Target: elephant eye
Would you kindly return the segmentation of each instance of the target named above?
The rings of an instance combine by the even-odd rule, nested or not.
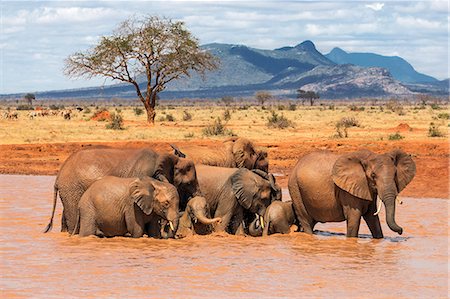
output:
[[[169,201],[165,201],[162,203],[162,207],[164,208],[168,208],[170,205]]]

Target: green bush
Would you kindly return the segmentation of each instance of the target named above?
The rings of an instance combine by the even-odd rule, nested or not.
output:
[[[297,105],[292,103],[290,103],[288,107],[288,110],[291,111],[295,111],[297,109]]]
[[[365,109],[365,107],[363,106],[359,107],[353,104],[349,106],[350,110],[353,111],[364,111]]]
[[[443,137],[444,135],[440,130],[438,125],[432,122],[431,122],[429,127],[428,134],[429,137]]]
[[[182,116],[183,121],[191,121],[192,119],[192,114],[190,113],[186,110],[184,110],[183,113],[183,118]]]
[[[220,119],[220,117],[218,117],[214,122],[214,123],[205,127],[202,131],[203,135],[208,136],[220,136],[225,135],[236,136],[232,131],[232,130],[227,129]]]
[[[391,134],[388,136],[388,140],[399,140],[404,139],[404,135],[403,137],[399,132],[394,133],[396,134]]]
[[[283,114],[279,115],[274,111],[272,111],[272,115],[269,117],[268,118],[267,126],[270,128],[274,128],[283,129],[290,127],[295,127],[294,123],[285,117]]]
[[[450,119],[450,114],[448,113],[439,113],[438,116],[439,119],[443,119],[447,120]]]
[[[65,107],[66,106],[62,105],[51,104],[50,106],[49,104],[49,109],[52,110],[56,110],[65,109]]]
[[[123,130],[123,119],[120,113],[112,113],[111,116],[111,120],[106,124],[106,128],[108,129],[119,130]]]
[[[144,112],[144,110],[143,109],[138,107],[134,107],[133,110],[133,111],[136,116],[139,116],[143,114]]]
[[[175,117],[171,114],[166,114],[165,116],[165,120],[169,122],[173,122],[175,121]]]
[[[34,110],[34,107],[31,105],[18,105],[16,109],[17,110]]]
[[[442,109],[438,104],[434,103],[432,105],[431,103],[431,108],[434,110],[441,110]]]

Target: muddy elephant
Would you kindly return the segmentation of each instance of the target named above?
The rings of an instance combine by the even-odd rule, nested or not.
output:
[[[279,201],[273,201],[267,208],[264,217],[264,223],[261,223],[259,217],[255,217],[248,227],[249,235],[256,237],[259,236],[266,236],[277,233],[286,234],[290,233],[290,229],[292,225],[296,223],[296,218],[293,210],[292,201],[285,202]]]
[[[74,233],[77,233],[78,229],[81,237],[92,235],[109,237],[118,236],[124,236],[128,235],[135,238],[143,236],[147,231],[146,226],[151,223],[152,217],[160,217],[168,221],[171,231],[175,232],[178,227],[178,213],[179,197],[176,188],[171,184],[166,182],[162,182],[149,177],[135,178],[122,178],[111,176],[106,176],[96,181],[88,188],[79,201],[77,217]]]
[[[181,158],[172,154],[159,154],[152,150],[148,149],[123,149],[98,148],[94,149],[83,149],[73,154],[64,162],[57,176],[54,186],[54,191],[53,212],[49,223],[44,232],[49,232],[52,226],[58,192],[63,205],[62,224],[61,231],[67,231],[72,232],[75,225],[76,211],[80,198],[90,185],[96,180],[101,177],[108,176],[114,176],[127,178],[136,177],[147,176],[156,178],[162,181],[167,181],[171,183],[177,188],[180,199],[180,209],[184,209],[189,198],[200,195],[198,185],[195,168],[192,160],[185,158]]]
[[[263,149],[257,149],[249,139],[238,137],[240,138],[231,138],[224,141],[221,147],[213,149],[209,148],[185,146],[180,150],[188,157],[192,158],[195,163],[206,165],[233,168],[259,169],[268,172],[269,166],[267,151]]]
[[[201,191],[207,202],[210,209],[210,214],[214,217],[220,217],[222,221],[213,225],[213,231],[217,232],[221,232],[225,231],[232,234],[240,234],[244,233],[242,225],[245,211],[258,214],[262,218],[268,205],[274,200],[281,199],[281,188],[277,185],[273,176],[260,170],[249,170],[244,168],[238,169],[201,165],[197,165],[197,175]]]
[[[289,178],[288,186],[297,218],[304,232],[312,234],[314,226],[317,222],[338,222],[347,220],[347,237],[357,237],[362,215],[370,230],[373,238],[384,238],[378,216],[381,206],[381,201],[385,206],[387,224],[392,231],[402,234],[403,230],[395,221],[396,200],[398,193],[408,185],[415,175],[416,169],[413,159],[401,150],[395,150],[382,154],[377,154],[367,150],[362,150],[342,155],[338,155],[327,151],[313,152],[303,157],[298,161]],[[377,200],[379,205],[377,210]]]
[[[211,219],[209,216],[209,207],[204,197],[196,196],[198,197],[191,198],[188,203],[186,209],[183,214],[180,218],[179,225],[176,235],[177,238],[181,238],[197,234],[204,235],[210,233],[212,230],[212,224],[221,222],[221,218],[215,218]]]

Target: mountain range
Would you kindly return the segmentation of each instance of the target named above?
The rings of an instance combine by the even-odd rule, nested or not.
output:
[[[449,88],[448,80],[440,81],[432,77],[418,72],[405,60],[399,57],[391,57],[370,53],[348,53],[339,48],[335,48],[329,53],[325,55],[319,52],[311,41],[305,41],[297,45],[270,50],[257,49],[241,45],[222,44],[216,43],[203,45],[202,48],[209,51],[220,59],[220,67],[215,71],[207,73],[203,80],[199,75],[193,73],[191,77],[171,82],[161,94],[161,98],[219,98],[225,96],[250,96],[261,90],[269,91],[275,95],[283,97],[295,97],[297,89],[311,90],[319,93],[322,98],[350,98],[366,96],[376,97],[391,96],[407,96],[418,92],[439,95],[448,95]],[[41,92],[35,94],[41,98],[87,98],[97,97],[106,98],[111,97],[136,98],[134,87],[129,84],[122,83],[103,87]],[[147,83],[143,76],[138,82],[143,86]]]

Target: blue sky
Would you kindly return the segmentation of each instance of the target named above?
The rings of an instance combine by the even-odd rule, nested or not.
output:
[[[86,49],[95,44],[99,36],[110,34],[117,24],[133,14],[155,14],[183,21],[202,44],[216,42],[245,45],[258,48],[270,49],[297,44],[305,40],[312,40],[323,54],[328,53],[334,47],[339,47],[349,52],[370,52],[386,55],[397,55],[403,57],[420,72],[442,79],[449,77],[449,7],[448,0],[423,1],[215,1],[8,1],[2,0],[1,4],[0,39],[0,94],[86,87],[112,83],[103,79],[79,80],[67,79],[62,72],[64,59],[74,52]]]

